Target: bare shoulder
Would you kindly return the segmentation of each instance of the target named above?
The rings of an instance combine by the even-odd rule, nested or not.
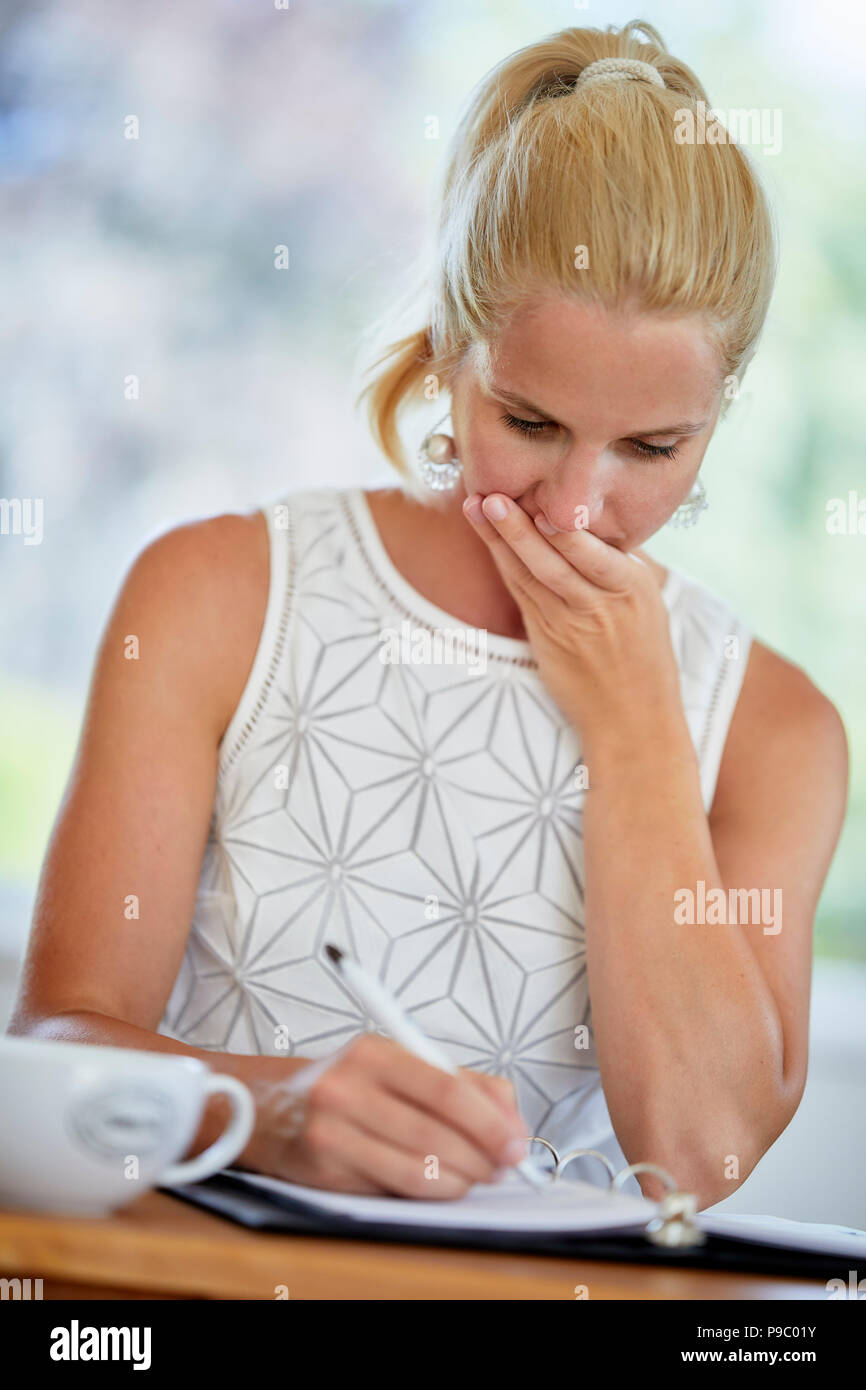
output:
[[[763,812],[784,810],[789,821],[796,816],[798,806],[821,817],[827,837],[835,841],[844,815],[848,780],[848,743],[843,721],[832,701],[820,691],[802,669],[762,643],[753,640],[739,698],[730,725],[718,777],[710,820],[717,823],[738,812],[747,799]]]
[[[174,526],[151,541],[135,556],[126,576],[111,620],[153,647],[177,684],[187,683],[200,706],[205,701],[218,738],[226,728],[249,675],[264,622],[269,586],[270,557],[266,518],[261,511],[227,513]]]

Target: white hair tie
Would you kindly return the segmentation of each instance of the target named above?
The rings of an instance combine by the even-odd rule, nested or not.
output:
[[[598,80],[610,78],[624,78],[644,79],[662,87],[666,85],[660,72],[651,64],[642,60],[622,57],[613,57],[593,61],[582,70],[574,86],[579,87]]]

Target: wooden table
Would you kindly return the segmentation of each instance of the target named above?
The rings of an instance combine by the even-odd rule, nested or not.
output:
[[[825,1282],[584,1260],[351,1241],[253,1232],[165,1194],[152,1191],[105,1220],[57,1218],[0,1210],[0,1277],[43,1279],[43,1299],[182,1299],[273,1300],[282,1285],[292,1300],[574,1300],[576,1285],[585,1285],[592,1300],[705,1300],[827,1299]]]

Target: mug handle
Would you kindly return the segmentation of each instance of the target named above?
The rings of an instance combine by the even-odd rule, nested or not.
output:
[[[210,1073],[206,1079],[204,1089],[205,1097],[218,1093],[225,1094],[230,1100],[232,1113],[225,1129],[213,1143],[201,1153],[188,1160],[173,1164],[164,1171],[158,1180],[159,1186],[170,1186],[196,1182],[215,1173],[235,1160],[245,1146],[252,1132],[255,1118],[255,1106],[251,1092],[241,1081],[231,1075]]]

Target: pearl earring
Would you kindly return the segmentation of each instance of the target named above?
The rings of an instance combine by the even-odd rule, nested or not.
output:
[[[447,414],[440,422],[429,431],[422,442],[418,456],[421,462],[421,476],[427,487],[434,491],[450,491],[456,486],[462,471],[462,465],[454,453],[454,441],[450,436],[436,432],[441,424],[449,418]]]
[[[669,519],[667,525],[676,528],[693,526],[699,519],[701,514],[708,506],[705,487],[700,477],[698,476],[689,495],[684,502],[680,504]]]

